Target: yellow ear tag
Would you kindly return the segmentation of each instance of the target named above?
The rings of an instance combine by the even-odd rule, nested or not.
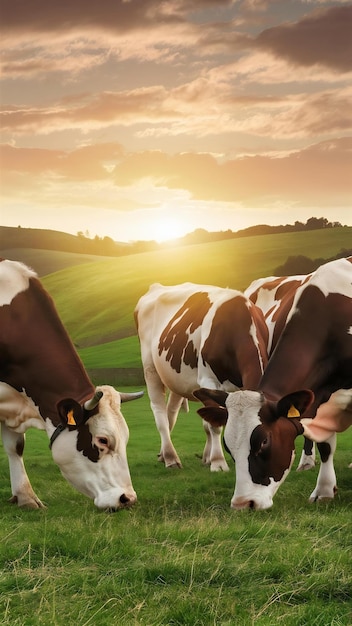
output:
[[[72,410],[68,412],[67,417],[67,422],[70,426],[71,425],[75,426],[76,424],[75,420],[73,416],[73,410]]]
[[[295,405],[291,405],[291,406],[287,414],[288,419],[289,418],[293,418],[298,417],[300,416],[300,412],[293,406]]]

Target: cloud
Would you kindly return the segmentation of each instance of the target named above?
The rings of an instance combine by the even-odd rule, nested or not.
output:
[[[107,179],[111,168],[121,157],[123,153],[122,147],[118,144],[107,143],[83,146],[72,151],[45,149],[25,148],[19,148],[9,145],[1,145],[1,161],[3,173],[7,172],[16,173],[20,176],[35,176],[40,175],[62,181],[83,180],[90,181]]]
[[[294,65],[312,66],[317,65],[322,65],[340,72],[352,71],[352,39],[351,34],[352,12],[352,5],[345,6],[337,6],[318,10],[294,23],[288,23],[264,30],[256,39],[256,45],[261,49],[269,51],[277,57],[288,60]]]
[[[71,129],[86,132],[114,126],[134,127],[138,137],[152,137],[173,136],[182,134],[199,136],[214,135],[218,133],[246,133],[278,138],[326,136],[352,131],[352,111],[349,105],[352,94],[352,88],[329,89],[312,94],[303,93],[288,95],[239,95],[225,79],[214,74],[200,77],[193,81],[168,89],[158,86],[114,92],[106,92],[76,95],[42,107],[28,106],[4,106],[0,113],[3,132],[13,135],[44,134]]]
[[[130,29],[135,30],[135,24],[142,24],[146,28],[156,19],[163,18],[166,23],[181,20],[172,9],[178,4],[171,1],[168,6],[155,0],[136,0],[132,2],[111,0],[101,0],[97,2],[93,0],[76,0],[72,3],[56,2],[49,3],[45,0],[39,0],[23,3],[20,11],[15,11],[12,0],[2,0],[2,27],[4,32],[13,34],[20,33],[40,33],[80,31],[103,30],[118,32],[125,32]]]
[[[249,156],[219,163],[216,158],[209,154],[184,153],[171,156],[161,152],[149,152],[132,154],[121,161],[114,170],[117,185],[130,185],[143,178],[153,179],[156,185],[177,189],[188,190],[195,200],[216,200],[224,202],[264,203],[288,199],[299,203],[308,200],[323,204],[340,201],[350,202],[350,173],[352,169],[352,137],[321,143],[279,158],[268,156]]]
[[[3,0],[1,30],[3,53],[3,77],[33,77],[57,72],[71,76],[106,64],[109,60],[120,61],[131,59],[141,62],[152,61],[164,64],[179,64],[184,67],[203,59],[214,59],[221,53],[241,55],[257,51],[266,52],[295,66],[309,67],[319,65],[341,72],[351,71],[351,41],[349,25],[351,18],[352,5],[346,4],[316,10],[295,22],[289,22],[264,30],[257,35],[251,32],[251,20],[264,21],[269,10],[280,3],[276,0],[250,0],[234,2],[227,0],[200,0],[196,3],[190,3],[185,0],[172,0],[165,2],[150,0],[117,1],[113,0],[76,0],[70,4],[40,0],[24,3],[20,11],[14,10],[13,0]]]
[[[318,143],[302,150],[280,155],[258,155],[220,161],[211,154],[190,152],[168,155],[161,151],[126,153],[119,144],[99,144],[92,146],[83,146],[75,150],[65,151],[17,148],[3,145],[1,157],[3,174],[19,180],[36,180],[43,190],[48,189],[54,184],[59,188],[77,180],[93,184],[97,181],[114,183],[120,189],[137,187],[145,180],[151,181],[153,186],[187,191],[196,200],[228,202],[262,202],[266,199],[289,198],[298,202],[306,198],[327,199],[350,197],[350,173],[352,169],[352,137]]]

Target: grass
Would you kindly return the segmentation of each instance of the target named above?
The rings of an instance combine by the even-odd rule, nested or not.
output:
[[[190,414],[180,414],[173,439],[184,466],[184,470],[166,470],[157,460],[159,441],[147,397],[122,406],[131,431],[128,453],[132,479],[139,498],[134,509],[110,515],[97,511],[92,502],[74,491],[64,480],[51,460],[45,433],[30,430],[27,437],[26,464],[34,489],[49,507],[44,511],[25,511],[6,503],[10,490],[6,457],[0,456],[0,496],[2,503],[2,528],[0,589],[0,623],[11,626],[88,624],[134,626],[242,626],[282,624],[286,626],[311,625],[351,626],[352,621],[352,581],[350,516],[352,497],[352,472],[346,467],[351,460],[352,432],[340,433],[335,465],[340,488],[333,502],[310,505],[307,500],[315,484],[317,471],[298,473],[292,471],[274,500],[274,507],[268,511],[232,511],[229,506],[234,487],[234,467],[229,473],[211,474],[198,459],[205,441],[199,419],[192,404]],[[300,454],[301,441],[296,448]]]
[[[229,506],[234,487],[234,468],[228,473],[213,474],[201,465],[200,457],[204,443],[203,430],[193,404],[189,415],[181,414],[172,437],[185,469],[179,471],[167,470],[156,460],[160,444],[147,397],[122,406],[130,427],[129,464],[138,501],[134,509],[110,515],[97,511],[92,502],[74,491],[64,480],[52,461],[45,432],[28,432],[25,459],[32,486],[49,508],[38,511],[25,511],[5,502],[11,496],[7,460],[0,446],[1,541],[0,546],[0,617],[2,626],[87,626],[93,624],[106,626],[270,626],[274,623],[291,626],[352,626],[351,506],[352,498],[352,471],[347,466],[352,460],[352,430],[339,435],[335,461],[339,490],[333,502],[308,505],[308,498],[316,483],[317,470],[297,474],[293,469],[268,511],[232,511]],[[43,279],[87,368],[96,369],[96,375],[105,368],[139,368],[139,352],[133,320],[133,307],[152,281],[173,284],[187,280],[242,289],[255,277],[269,275],[292,254],[327,258],[350,246],[352,228],[247,238],[107,260],[81,259],[50,253],[33,254],[33,266],[40,264]],[[302,442],[296,444],[300,455]]]
[[[141,367],[140,345],[137,336],[133,336],[124,338],[120,340],[101,344],[102,345],[88,347],[78,350],[80,356],[86,368],[110,368],[123,367],[127,368],[134,367]]]

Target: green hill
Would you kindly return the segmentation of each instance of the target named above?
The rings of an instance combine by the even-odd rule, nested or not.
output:
[[[140,296],[147,291],[150,284],[157,282],[169,285],[190,281],[197,283],[212,284],[242,290],[255,278],[274,274],[276,268],[284,263],[288,257],[303,255],[312,259],[320,258],[329,259],[344,249],[352,249],[352,227],[248,237],[174,248],[119,257],[101,257],[51,251],[18,249],[11,251],[11,258],[29,263],[42,277],[42,282],[54,299],[60,315],[84,362],[89,371],[104,368],[140,368],[139,349],[133,315],[134,308]]]
[[[146,291],[151,283],[177,284],[186,281],[215,284],[242,290],[256,277],[272,275],[276,267],[282,264],[288,256],[305,255],[313,259],[318,257],[329,258],[338,253],[341,249],[351,247],[352,239],[352,228],[339,228],[315,231],[251,237],[185,247],[175,248],[77,265],[44,277],[43,283],[54,298],[61,316],[75,342],[82,347],[114,340],[135,334],[133,311],[138,298]]]
[[[36,271],[39,277],[59,271],[66,268],[85,263],[104,261],[110,257],[51,250],[52,249],[24,248],[8,248],[4,249],[0,249],[0,257],[12,260],[18,260],[24,263]]]

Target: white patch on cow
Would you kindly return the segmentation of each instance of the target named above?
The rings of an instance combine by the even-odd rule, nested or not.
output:
[[[262,396],[259,392],[249,391],[238,391],[228,395],[226,403],[228,414],[228,419],[224,433],[225,442],[235,461],[236,467],[236,484],[234,493],[231,503],[231,508],[238,509],[252,507],[256,509],[266,509],[272,507],[274,495],[287,476],[294,460],[295,455],[293,451],[289,468],[284,472],[280,482],[270,478],[270,485],[265,485],[254,483],[249,471],[250,438],[255,428],[261,424],[258,414],[262,404]]]
[[[0,306],[9,305],[17,294],[28,289],[30,278],[36,278],[37,274],[32,270],[23,264],[16,261],[5,260],[1,262],[0,289]]]
[[[93,499],[96,506],[101,509],[118,508],[128,499],[131,505],[137,497],[132,485],[127,458],[126,448],[129,436],[129,429],[120,409],[120,394],[114,388],[107,385],[103,385],[96,388],[103,391],[103,396],[99,403],[99,412],[88,420],[87,424],[95,444],[102,438],[108,439],[108,445],[103,447],[98,461],[94,462],[77,450],[77,431],[64,430],[55,440],[52,446],[52,454],[54,462],[58,465],[62,474],[70,484],[74,486],[79,492]],[[55,428],[48,418],[46,422],[49,438]]]
[[[321,463],[316,486],[308,499],[312,503],[317,501],[333,499],[336,491],[336,476],[333,461],[334,455],[336,448],[336,433],[333,433],[327,441],[330,446],[330,453],[327,461]]]
[[[34,403],[32,399],[26,395],[24,389],[21,393],[6,383],[0,381],[0,422],[5,423],[7,427],[17,433],[25,433],[29,427],[33,427],[41,430],[45,430],[45,425],[38,408]]]
[[[257,331],[255,324],[252,322],[250,329],[250,335],[252,338],[255,346],[257,350],[258,357],[261,365],[261,371],[264,372],[264,365],[261,352],[258,338]],[[246,305],[249,311],[251,311],[252,304],[249,300],[246,304]]]
[[[273,504],[273,498],[279,487],[285,480],[292,466],[295,456],[294,451],[292,454],[292,459],[289,468],[284,471],[281,481],[276,481],[271,477],[269,485],[263,485],[254,483],[251,479],[247,484],[241,485],[241,490],[236,489],[233,497],[231,501],[231,508],[238,510],[248,507],[249,502],[253,503],[253,508],[256,510],[264,510],[270,508]],[[242,488],[244,493],[242,495]]]
[[[287,318],[286,324],[297,311],[297,304],[303,291],[310,285],[316,286],[322,293],[326,297],[332,294],[337,294],[344,295],[350,298],[352,297],[351,270],[351,263],[347,260],[343,258],[321,265],[314,273],[311,273],[309,280],[299,287],[296,291],[292,306]]]
[[[314,273],[310,282],[310,284],[314,285],[316,284],[326,297],[327,295],[334,293],[345,295],[350,297],[352,296],[351,273],[351,263],[342,257],[341,259],[335,260],[320,266]]]

